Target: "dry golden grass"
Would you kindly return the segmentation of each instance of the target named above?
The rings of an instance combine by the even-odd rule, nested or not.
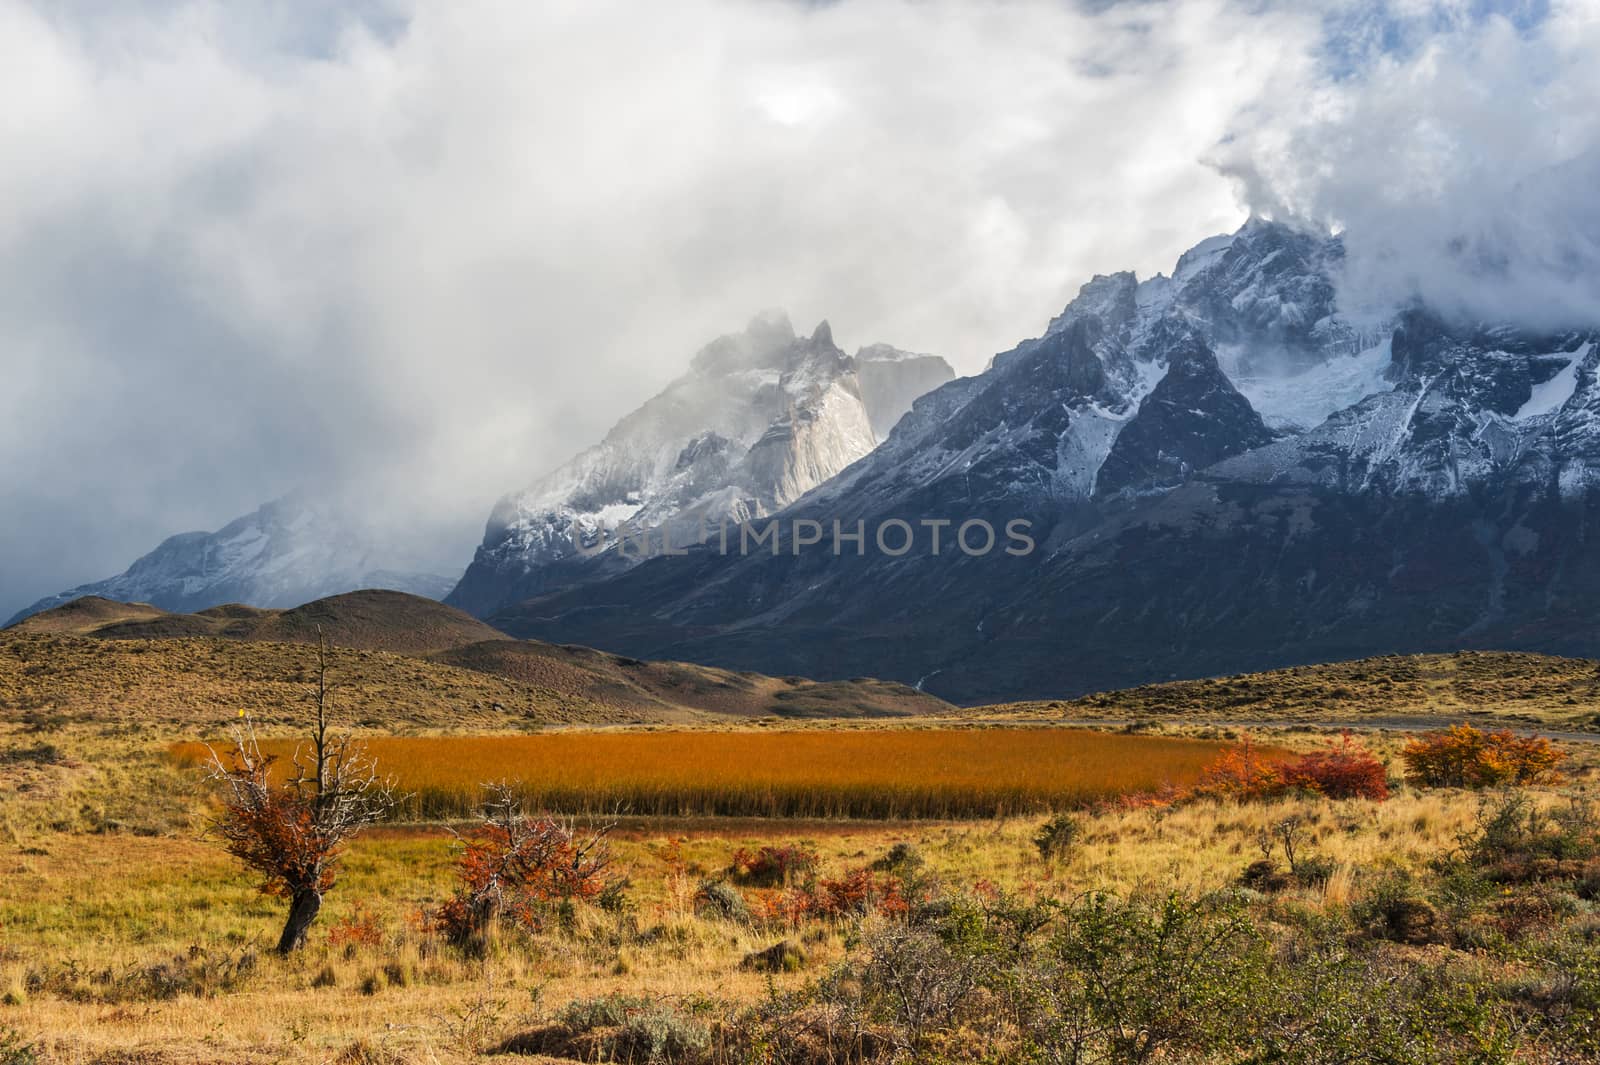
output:
[[[1574,731],[1600,731],[1600,662],[1523,653],[1465,651],[1452,654],[1388,656],[1226,677],[1154,684],[1067,700],[999,704],[967,711],[971,716],[1040,719],[1142,720],[1147,719],[1252,722],[1375,721],[1414,717],[1493,720]]]
[[[631,878],[629,913],[581,911],[574,926],[502,943],[475,960],[418,933],[412,917],[448,892],[454,841],[442,827],[376,829],[354,843],[305,954],[283,962],[266,951],[282,923],[282,906],[200,834],[208,811],[196,777],[167,756],[170,740],[213,732],[244,706],[279,735],[304,727],[309,661],[303,647],[196,640],[112,642],[61,635],[0,635],[0,1032],[14,1028],[43,1049],[43,1061],[90,1065],[197,1065],[216,1062],[488,1062],[483,1051],[574,999],[621,991],[664,999],[746,1001],[817,977],[845,952],[846,926],[760,927],[696,917],[690,901],[698,880],[726,869],[736,849],[802,841],[819,852],[825,876],[866,865],[902,841],[919,849],[929,874],[958,891],[983,881],[1028,899],[1151,886],[1206,890],[1233,885],[1281,820],[1300,818],[1309,851],[1334,863],[1335,874],[1321,887],[1291,887],[1278,903],[1333,913],[1366,897],[1389,869],[1421,873],[1475,824],[1480,798],[1466,792],[1400,790],[1385,804],[1288,799],[1258,806],[1203,802],[1176,809],[1086,812],[1080,842],[1063,862],[1044,862],[1032,843],[1039,817],[889,822],[626,818],[614,838],[620,868]],[[1003,751],[1007,763],[899,762],[900,778],[1013,787],[1017,765],[1048,765],[1040,749],[1131,737],[976,723],[965,732],[921,724],[804,723],[773,732],[572,733],[459,737],[472,750],[495,757],[445,781],[460,798],[493,766],[528,771],[522,740],[558,741],[639,773],[648,760],[626,761],[629,742],[677,744],[700,777],[724,764],[753,772],[834,773],[825,752],[851,749],[868,770],[901,746]],[[588,713],[561,694],[475,672],[402,656],[342,651],[333,653],[341,720],[371,730],[459,728],[479,733]],[[1480,697],[1496,713],[1555,714],[1584,691],[1586,665],[1515,656],[1436,662],[1401,659],[1389,685],[1370,663],[1345,665],[1340,684],[1375,702],[1370,717],[1449,712]],[[1251,689],[1233,683],[1188,688],[1170,713],[1190,732],[1236,741],[1240,730],[1197,727],[1196,722],[1244,718],[1234,703]],[[1308,672],[1277,691],[1291,719],[1351,717]],[[740,959],[786,935],[801,939],[811,960],[802,972],[769,976],[740,969]],[[1559,804],[1565,791],[1595,794],[1595,745],[1576,744],[1567,786],[1537,791],[1537,802]],[[378,919],[381,943],[344,948],[328,937],[361,900]],[[1259,745],[1301,750],[1325,741],[1311,730],[1250,729]],[[373,737],[379,757],[398,771],[403,749],[419,771],[428,770],[411,738]],[[1166,686],[1114,703],[1141,720],[1170,697]],[[1075,711],[1039,709],[1037,724],[1119,713],[1069,703]],[[1398,776],[1398,735],[1365,736]],[[1141,751],[1182,740],[1158,736],[1103,750]],[[682,868],[667,862],[673,838],[681,838]],[[1250,712],[1269,717],[1273,699],[1262,696]],[[526,717],[516,694],[547,717]],[[1372,674],[1360,689],[1352,671]]]
[[[552,931],[472,961],[417,934],[410,916],[447,892],[452,839],[441,829],[383,829],[356,841],[305,955],[284,962],[265,953],[281,920],[281,902],[258,894],[252,878],[190,832],[160,838],[48,833],[0,850],[7,889],[0,897],[0,1026],[15,1027],[47,1047],[49,1062],[327,1062],[358,1041],[385,1048],[404,1062],[481,1062],[481,1051],[572,999],[622,991],[673,1000],[707,996],[750,1003],[765,993],[768,977],[740,970],[740,959],[786,933],[695,917],[688,899],[699,877],[725,869],[737,848],[800,841],[817,849],[829,874],[870,862],[899,841],[914,843],[932,875],[954,886],[988,882],[1027,898],[1149,886],[1210,890],[1233,884],[1271,825],[1291,816],[1306,820],[1310,850],[1339,862],[1340,872],[1323,888],[1294,889],[1284,901],[1315,908],[1340,908],[1388,869],[1420,869],[1473,823],[1478,800],[1468,793],[1403,791],[1385,804],[1294,800],[1256,806],[1205,803],[1179,810],[1103,813],[1088,818],[1081,843],[1066,862],[1045,863],[1032,845],[1037,819],[886,824],[693,821],[625,823],[615,842],[619,861],[632,880],[633,915],[620,918],[587,910],[569,931]],[[811,961],[801,973],[773,976],[780,986],[798,986],[843,954],[845,929],[819,926],[791,932],[803,939]],[[329,942],[329,930],[351,915],[358,898],[378,918],[383,943],[346,949]],[[141,974],[178,967],[181,958],[193,984],[170,997],[151,996]],[[687,888],[667,860],[670,838],[681,838]],[[240,976],[229,966],[248,953],[255,963]]]
[[[1227,747],[1212,741],[1056,729],[885,729],[869,731],[572,732],[527,736],[374,737],[366,741],[366,751],[406,796],[400,813],[411,820],[471,817],[487,782],[509,782],[530,808],[582,813],[620,810],[644,815],[895,818],[994,817],[1079,806],[1124,794],[1190,785]],[[179,761],[193,764],[209,757],[208,747],[191,743],[173,748]],[[263,748],[287,763],[296,741],[265,741]]]

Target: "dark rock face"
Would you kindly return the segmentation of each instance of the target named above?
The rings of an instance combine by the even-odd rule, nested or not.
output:
[[[698,659],[729,667],[840,677],[872,672],[960,701],[1062,695],[1141,682],[1381,653],[1488,647],[1600,655],[1600,551],[1588,539],[1600,518],[1600,332],[1539,336],[1507,328],[1457,325],[1413,308],[1385,327],[1356,329],[1333,306],[1340,243],[1255,220],[1234,236],[1207,241],[1182,258],[1172,277],[1097,276],[1042,335],[996,357],[989,371],[923,395],[877,450],[791,504],[780,516],[871,527],[889,520],[1029,520],[1036,549],[1022,556],[820,551],[729,557],[707,550],[649,562],[624,576],[508,608],[494,619],[511,632],[592,643],[638,655]]]
[[[1242,452],[1269,443],[1274,437],[1256,412],[1221,371],[1213,353],[1196,334],[1191,332],[1171,337],[1166,347],[1169,361],[1168,372],[1141,403],[1137,415],[1121,430],[1099,471],[1095,492],[1104,495],[1128,489],[1171,487],[1188,479],[1195,471]]]

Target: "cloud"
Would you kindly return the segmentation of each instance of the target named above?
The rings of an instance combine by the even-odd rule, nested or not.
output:
[[[1585,2],[1167,0],[977,4],[940,0],[686,0],[676,3],[365,0],[340,6],[264,1],[0,3],[0,599],[0,615],[49,592],[115,572],[169,533],[218,525],[296,487],[338,492],[385,530],[396,549],[439,571],[465,564],[493,500],[564,461],[682,370],[696,347],[766,306],[786,306],[801,329],[826,316],[846,346],[881,341],[944,354],[966,373],[1043,325],[1093,272],[1163,270],[1199,238],[1235,227],[1251,209],[1343,229],[1351,252],[1345,307],[1377,316],[1407,293],[1463,314],[1557,324],[1592,313],[1597,301],[1600,4]]]
[[[845,0],[825,5],[748,0],[363,3],[330,15],[325,5],[215,2],[39,5],[0,3],[0,452],[0,613],[70,584],[114,573],[169,532],[217,525],[299,485],[337,485],[442,566],[464,564],[494,499],[565,460],[681,370],[696,347],[768,305],[786,305],[803,328],[826,315],[845,344],[884,341],[945,354],[967,372],[1043,324],[1093,271],[1167,268],[1185,246],[1244,218],[1233,187],[1201,159],[1275,78],[1293,77],[1318,27],[1298,12],[1247,10],[1219,1],[1092,5]]]
[[[1322,70],[1283,71],[1286,82],[1267,95],[1215,156],[1221,169],[1240,180],[1242,198],[1269,215],[1298,218],[1344,231],[1350,259],[1340,301],[1347,311],[1380,316],[1405,299],[1419,299],[1446,313],[1472,320],[1505,320],[1547,330],[1600,324],[1600,90],[1600,3],[1570,2],[1549,4],[1464,4],[1354,5],[1337,10],[1334,61]]]

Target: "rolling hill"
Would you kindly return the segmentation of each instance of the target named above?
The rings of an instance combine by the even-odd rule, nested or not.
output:
[[[330,671],[342,717],[366,728],[494,729],[566,724],[679,723],[774,716],[794,718],[911,716],[954,712],[948,703],[905,686],[866,678],[826,683],[721,670],[684,663],[639,661],[578,647],[511,640],[464,613],[434,601],[392,592],[368,591],[340,595],[281,612],[229,605],[191,614],[170,614],[145,604],[123,604],[91,596],[34,616],[0,633],[0,714],[49,719],[187,726],[224,721],[242,709],[267,726],[301,720],[316,661],[308,648],[321,630],[330,645]]]
[[[316,643],[319,631],[331,646],[414,655],[426,654],[486,640],[504,639],[504,634],[462,612],[437,601],[393,591],[365,590],[327,597],[287,610],[263,609],[232,603],[190,614],[165,612],[148,604],[119,602],[88,596],[22,620],[7,632],[60,633],[111,639],[154,639],[204,637],[257,642]]]

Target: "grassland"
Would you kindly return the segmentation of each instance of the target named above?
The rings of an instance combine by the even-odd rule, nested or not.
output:
[[[983,971],[1031,919],[1096,893],[1236,906],[1273,959],[1336,959],[1336,969],[1308,971],[1339,994],[1311,1003],[1364,1041],[1354,1057],[1284,1056],[1297,1063],[1369,1060],[1412,1004],[1440,1025],[1386,1060],[1442,1065],[1459,1060],[1537,1065],[1593,1059],[1552,1036],[1600,1029],[1600,987],[1599,745],[1572,743],[1566,782],[1529,790],[1527,817],[1545,817],[1550,852],[1514,866],[1498,844],[1486,866],[1468,861],[1498,798],[1454,790],[1416,790],[1401,779],[1399,732],[1361,733],[1388,764],[1395,795],[1384,803],[1294,797],[1249,804],[1207,800],[1168,809],[1093,808],[1075,813],[1076,840],[1051,861],[1034,844],[1044,815],[886,820],[678,816],[692,787],[760,792],[759,812],[777,812],[775,781],[797,789],[794,810],[850,812],[803,789],[896,785],[893,814],[955,810],[937,791],[959,783],[1015,810],[1083,798],[1058,789],[1064,772],[1125,787],[1177,782],[1225,742],[1301,751],[1325,744],[1326,730],[1269,721],[1276,704],[1291,718],[1369,721],[1460,719],[1449,707],[1483,710],[1497,721],[1580,723],[1587,664],[1527,656],[1397,659],[1388,684],[1383,660],[1277,675],[1154,688],[1076,703],[909,721],[744,721],[725,713],[692,730],[679,724],[575,730],[589,708],[556,687],[420,657],[339,648],[332,657],[337,714],[361,731],[404,786],[460,810],[481,778],[516,777],[599,791],[613,776],[650,781],[661,804],[622,820],[612,839],[625,902],[609,911],[588,904],[536,931],[507,931],[478,953],[446,944],[419,919],[451,892],[457,841],[443,824],[386,825],[356,839],[304,953],[282,960],[271,953],[285,907],[203,834],[213,809],[197,775],[170,757],[171,743],[213,735],[243,707],[279,742],[304,725],[309,662],[304,646],[205,639],[113,640],[59,633],[6,634],[0,644],[0,1055],[8,1037],[51,1065],[196,1065],[219,1062],[457,1065],[499,1060],[508,1041],[571,1061],[649,1060],[616,1041],[617,1025],[588,1029],[572,1020],[619,994],[650,1002],[649,1031],[756,1032],[789,1048],[782,1059],[745,1054],[737,1041],[670,1057],[680,1063],[767,1061],[822,1065],[790,1037],[827,1019],[893,1035],[899,1023],[858,997],[894,950],[913,946],[918,995],[938,1001],[944,945],[985,929]],[[814,849],[822,878],[899,875],[929,902],[917,918],[764,916],[761,906],[786,889],[740,886],[729,874],[736,852],[771,845]],[[991,1017],[1023,1015],[994,997],[1039,975],[1023,966],[975,992],[938,1036],[943,1060],[1015,1060],[1017,1028],[990,1029]],[[704,883],[735,885],[756,915],[730,919],[696,903]],[[1297,1007],[1280,970],[1243,1000],[1255,1017]],[[749,960],[784,940],[798,948],[794,965],[761,972]],[[1106,717],[1137,723],[1139,736],[1059,727]],[[1239,1059],[1174,1049],[1149,1060],[1210,1065]],[[1279,840],[1286,824],[1293,830],[1305,875],[1290,875]],[[1214,1002],[1173,1016],[1186,1032],[1223,1009]],[[1385,925],[1391,911],[1427,919],[1421,932]],[[1153,779],[1141,753],[1159,751],[1168,766]],[[1276,862],[1276,886],[1249,871]],[[1116,957],[1141,963],[1141,949],[1117,947]],[[1214,725],[1257,714],[1261,725]],[[1338,1010],[1368,1002],[1356,1021]]]
[[[240,604],[225,605],[190,614],[168,612],[147,604],[119,602],[89,595],[23,620],[9,631],[20,633],[92,636],[105,639],[151,639],[207,637],[246,641],[313,644],[322,639],[335,646],[403,654],[424,655],[487,640],[503,639],[502,633],[465,613],[432,600],[393,591],[363,590],[325,598],[286,610],[256,608]]]
[[[0,712],[13,719],[57,720],[87,724],[142,725],[170,735],[209,729],[245,710],[268,726],[283,728],[302,720],[315,659],[304,646],[197,638],[107,640],[81,636],[17,634],[0,632]],[[336,706],[343,722],[364,729],[529,728],[565,722],[618,723],[640,719],[636,713],[604,703],[413,657],[380,652],[331,648],[330,668],[337,679]]]
[[[401,815],[422,820],[471,817],[481,801],[484,782],[508,782],[528,807],[575,813],[629,812],[648,816],[901,819],[999,817],[1078,807],[1124,794],[1191,785],[1226,746],[1218,742],[1055,729],[930,729],[619,732],[570,732],[532,736],[371,738],[365,750],[404,795]],[[174,749],[179,760],[192,764],[209,757],[204,744],[184,744]],[[263,747],[286,763],[296,744],[279,740]]]
[[[850,957],[857,927],[850,922],[781,927],[723,921],[695,912],[695,885],[727,868],[736,849],[796,842],[816,849],[828,874],[866,864],[909,842],[925,861],[924,875],[958,892],[975,883],[1025,899],[1072,898],[1087,890],[1207,892],[1231,886],[1277,823],[1298,818],[1308,827],[1304,847],[1332,862],[1337,873],[1319,886],[1294,889],[1273,904],[1333,919],[1396,875],[1419,876],[1474,828],[1480,804],[1474,795],[1403,790],[1386,804],[1293,799],[1260,806],[1204,804],[1172,811],[1106,811],[1087,818],[1080,842],[1064,862],[1044,862],[1031,844],[1037,818],[947,823],[669,821],[625,824],[614,845],[632,884],[626,913],[583,910],[574,924],[527,939],[509,939],[477,959],[442,948],[419,930],[415,915],[447,893],[454,842],[443,829],[381,829],[357,841],[306,954],[283,961],[265,951],[282,919],[281,903],[256,891],[255,882],[188,826],[145,838],[125,832],[31,831],[12,836],[0,853],[6,885],[0,896],[0,1025],[18,1029],[54,1063],[197,1065],[201,1062],[472,1062],[514,1034],[546,1025],[568,1001],[641,992],[690,1011],[708,1003],[757,1004],[772,992],[795,992]],[[806,961],[793,973],[753,973],[742,960],[785,935],[803,944]],[[337,929],[366,918],[378,936],[358,943],[336,943]],[[1593,769],[1579,767],[1574,785],[1592,787]],[[1419,948],[1436,965],[1451,952]]]

